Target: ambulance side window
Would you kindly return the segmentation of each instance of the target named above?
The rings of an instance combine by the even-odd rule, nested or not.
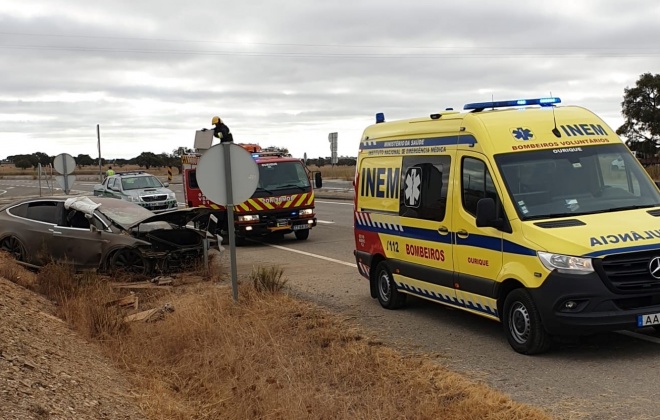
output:
[[[492,198],[497,204],[500,214],[502,214],[500,202],[491,176],[484,162],[473,158],[464,158],[462,164],[462,201],[464,209],[473,216],[476,216],[477,202],[482,198]]]
[[[403,158],[400,200],[400,216],[428,220],[441,221],[445,218],[451,160],[450,156],[412,156]]]

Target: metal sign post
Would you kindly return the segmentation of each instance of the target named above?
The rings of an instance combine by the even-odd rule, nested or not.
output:
[[[232,284],[234,301],[238,301],[238,294],[234,214],[234,206],[242,203],[252,196],[259,182],[259,171],[256,163],[249,152],[240,146],[229,142],[224,142],[211,147],[201,156],[197,168],[197,180],[203,194],[214,203],[226,207],[228,235],[229,235]]]
[[[227,175],[225,178],[225,185],[227,197],[227,210],[228,230],[230,249],[231,279],[234,302],[238,300],[237,270],[236,263],[235,229],[234,224],[233,193],[231,175],[231,143],[220,143],[224,150],[224,157],[225,171]]]

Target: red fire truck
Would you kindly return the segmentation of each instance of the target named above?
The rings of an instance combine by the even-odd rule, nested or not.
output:
[[[263,151],[258,144],[237,144],[250,152],[258,165],[259,173],[259,181],[256,191],[249,200],[234,206],[235,230],[238,245],[245,242],[246,237],[293,233],[298,240],[307,240],[310,231],[316,224],[314,205],[314,191],[311,182],[312,178],[317,189],[322,186],[321,172],[310,172],[301,160],[279,151]],[[201,191],[197,182],[196,169],[202,151],[183,155],[183,180],[185,201],[188,207],[208,207],[218,211],[213,213],[218,219],[218,226],[223,236],[227,230],[227,214],[225,208],[208,200]]]

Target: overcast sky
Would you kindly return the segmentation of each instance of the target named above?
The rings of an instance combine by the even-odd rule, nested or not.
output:
[[[296,156],[330,156],[328,133],[338,131],[339,155],[356,156],[361,131],[373,121],[376,112],[384,112],[387,120],[423,116],[450,107],[461,109],[464,103],[530,97],[559,96],[564,104],[582,105],[598,113],[614,130],[622,123],[621,104],[624,88],[633,86],[643,72],[660,73],[660,3],[656,0],[487,1],[297,0],[261,1],[47,0],[1,0],[0,5],[0,157],[35,152],[97,155],[96,124],[100,124],[102,151],[104,158],[131,158],[144,151],[169,152],[180,146],[192,147],[195,130],[211,126],[211,118],[218,114],[230,127],[236,142],[286,147]]]

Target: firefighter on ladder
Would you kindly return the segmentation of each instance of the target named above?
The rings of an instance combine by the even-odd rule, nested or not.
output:
[[[220,139],[221,143],[229,142],[233,142],[233,136],[229,129],[217,115],[212,118],[212,124],[215,126],[213,130],[214,131],[213,136]]]

